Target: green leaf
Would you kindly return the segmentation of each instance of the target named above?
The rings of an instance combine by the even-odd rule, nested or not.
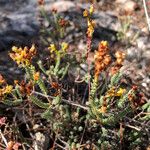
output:
[[[22,103],[22,99],[18,99],[13,101],[14,100],[10,100],[6,99],[2,102],[5,104],[9,106],[14,106],[18,105]]]
[[[122,75],[119,71],[118,73],[114,74],[111,78],[111,86],[113,86],[118,83]]]
[[[45,103],[41,101],[43,100],[40,100],[36,97],[33,95],[32,95],[28,98],[30,98],[32,102],[41,108],[47,108],[51,105],[49,103]]]
[[[57,96],[53,99],[52,104],[55,105],[60,104],[61,100],[60,96]]]

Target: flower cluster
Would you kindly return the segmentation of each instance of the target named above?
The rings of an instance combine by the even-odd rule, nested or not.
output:
[[[8,118],[4,117],[0,117],[0,126],[2,126],[6,124],[6,119]]]
[[[138,92],[138,90],[136,86],[133,86],[131,90],[132,90],[132,92],[128,94],[128,99],[131,103],[132,108],[135,108],[141,106],[146,103],[145,98],[144,100],[144,95],[143,94]]]
[[[99,44],[98,51],[96,51],[94,56],[95,64],[95,81],[99,80],[98,79],[99,74],[104,70],[105,70],[110,63],[111,61],[111,57],[108,52],[109,52],[108,46],[108,42],[106,41],[101,41]]]
[[[60,85],[56,82],[52,82],[51,85],[51,92],[52,96],[56,96],[60,95],[61,91],[61,89]]]
[[[11,93],[13,88],[12,86],[7,84],[5,80],[2,76],[1,74],[0,77],[0,98],[1,98],[6,95]]]
[[[66,53],[67,50],[69,46],[68,43],[64,42],[63,43],[62,41],[60,50],[58,50],[55,44],[49,44],[51,45],[47,48],[50,50],[50,53],[55,53],[57,56],[58,53],[62,54]]]
[[[126,91],[127,90],[123,88],[119,88],[117,91],[116,88],[117,87],[113,87],[107,91],[106,97],[117,97],[115,96],[119,97],[123,95]]]
[[[88,24],[87,33],[88,37],[92,37],[92,36],[94,32],[95,23],[91,18],[92,13],[93,15],[94,10],[94,6],[92,5],[91,4],[89,12],[88,10],[86,10],[83,12],[83,16],[87,18],[87,26]]]
[[[19,147],[22,145],[18,142],[12,141],[9,141],[7,146],[6,150],[19,150]]]
[[[122,66],[122,64],[125,58],[125,53],[121,51],[117,51],[115,54],[116,60],[115,64],[111,69],[110,71],[111,75],[115,74],[119,71]]]
[[[36,49],[34,45],[33,44],[31,48],[26,47],[22,48],[21,47],[19,48],[15,46],[12,47],[12,52],[9,54],[11,58],[15,61],[17,61],[15,62],[19,65],[25,66],[29,66],[31,63],[31,61],[33,57],[36,53]]]
[[[68,21],[62,18],[61,17],[58,21],[58,23],[61,27],[65,27],[70,23]]]
[[[33,83],[31,81],[27,83],[25,83],[24,79],[23,82],[22,80],[20,84],[18,80],[16,80],[14,81],[15,85],[17,85],[18,86],[21,93],[23,97],[26,95],[30,95],[32,93],[33,87]]]
[[[106,113],[107,111],[107,106],[106,97],[104,97],[102,105],[98,111],[101,113]]]
[[[33,79],[34,81],[38,81],[40,77],[40,73],[39,72],[35,72],[33,75]]]

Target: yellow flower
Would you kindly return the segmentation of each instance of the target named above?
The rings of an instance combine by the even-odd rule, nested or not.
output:
[[[84,10],[83,15],[85,17],[89,16],[88,15],[88,11],[86,10]]]
[[[19,49],[15,46],[13,46],[12,49],[12,51],[17,52],[19,52]]]
[[[107,47],[108,46],[108,42],[106,41],[101,41],[101,43],[100,43],[102,47]]]
[[[88,18],[88,28],[87,33],[89,37],[93,37],[92,36],[94,32],[95,22],[93,20],[89,20]]]
[[[34,45],[31,45],[33,46],[29,49],[28,47],[21,48],[20,46],[20,48],[13,46],[12,48],[12,52],[9,54],[12,59],[17,62],[18,65],[22,64],[24,66],[25,65],[27,65],[25,66],[30,65],[31,60],[34,55],[36,54],[36,50]]]
[[[68,43],[64,42],[62,42],[61,46],[63,51],[65,52],[68,48],[69,47]]]
[[[89,11],[91,15],[93,14],[94,10],[94,6],[92,5],[91,4],[90,9]]]
[[[35,46],[33,43],[32,46],[29,51],[32,53],[34,53],[36,51]]]
[[[55,44],[49,44],[51,45],[47,48],[50,50],[50,53],[56,52],[57,50]]]
[[[111,97],[115,96],[115,87],[113,87],[107,91],[106,96],[107,97]]]
[[[126,89],[120,88],[119,89],[116,94],[115,96],[122,96],[126,91]]]
[[[4,87],[2,93],[4,94],[8,94],[12,92],[13,87],[10,85],[6,85],[5,89]]]

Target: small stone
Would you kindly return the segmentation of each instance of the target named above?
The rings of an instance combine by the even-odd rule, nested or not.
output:
[[[116,4],[117,3],[123,4],[128,1],[126,0],[116,0]]]
[[[138,48],[143,49],[147,48],[146,47],[147,39],[147,37],[141,37],[136,40],[136,41]]]
[[[42,142],[46,141],[45,140],[45,137],[42,133],[38,132],[35,134],[35,136],[36,140]]]
[[[137,3],[136,3],[133,1],[127,1],[123,4],[124,6],[123,7],[126,12],[133,12],[137,7]]]
[[[66,1],[62,0],[63,1],[58,1],[52,4],[48,4],[45,6],[45,10],[50,11],[48,10],[56,9],[58,13],[59,12],[64,12],[69,10],[70,9],[75,7],[75,4],[74,3],[70,1]]]
[[[33,126],[33,130],[34,130],[38,129],[40,125],[36,124]]]
[[[42,132],[39,132],[35,133],[35,140],[33,145],[34,149],[39,150],[43,150],[48,149],[49,137],[48,136],[41,133]]]
[[[137,3],[131,0],[116,0],[116,4],[119,4],[120,5],[120,9],[125,11],[129,13],[132,13],[134,11],[136,11],[134,10],[138,7]]]
[[[78,129],[78,131],[82,131],[83,129],[83,127],[81,125]]]
[[[143,88],[144,87],[147,87],[147,84],[146,83],[142,83]]]
[[[136,59],[137,58],[140,51],[141,50],[135,47],[131,47],[127,49],[127,57],[129,60],[132,59]]]
[[[146,50],[148,51],[144,51],[143,56],[144,58],[149,59],[150,57],[150,50]]]

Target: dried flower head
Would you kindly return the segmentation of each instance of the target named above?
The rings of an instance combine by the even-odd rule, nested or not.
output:
[[[0,117],[0,126],[5,125],[6,121],[6,117]]]
[[[31,81],[27,83],[24,82],[26,81],[21,81],[20,85],[19,83],[16,84],[20,87],[19,88],[20,91],[23,96],[28,95],[30,95],[33,89],[33,85]]]
[[[56,96],[60,95],[61,89],[60,85],[56,82],[52,82],[51,85],[51,92],[52,96]]]
[[[125,53],[121,51],[118,51],[115,53],[116,61],[114,65],[115,66],[111,66],[113,67],[110,69],[110,75],[114,75],[115,74],[119,71],[122,66],[123,62],[125,58]]]
[[[62,18],[60,18],[58,22],[61,27],[65,27],[70,23],[68,21]]]
[[[57,13],[57,9],[55,8],[53,8],[51,9],[52,13],[56,14]]]
[[[40,5],[44,5],[44,0],[38,0],[38,4]]]
[[[95,64],[95,80],[97,80],[100,73],[107,68],[111,61],[111,58],[109,54],[108,53],[109,51],[108,46],[108,42],[106,41],[102,41],[99,43],[98,50],[99,51],[96,51],[94,56]]]
[[[132,108],[136,108],[140,106],[141,106],[146,103],[146,100],[144,99],[144,95],[138,92],[137,87],[136,89],[132,88],[131,90],[133,91],[128,94],[128,99],[131,103]]]

